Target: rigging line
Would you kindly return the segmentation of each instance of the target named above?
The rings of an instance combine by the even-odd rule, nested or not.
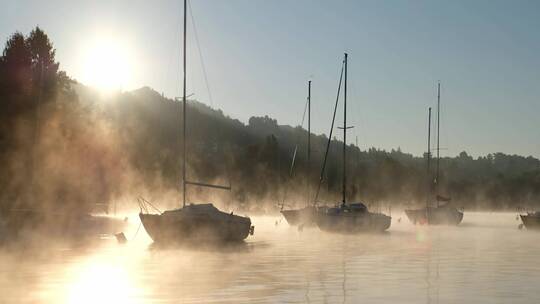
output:
[[[343,78],[345,61],[343,61],[340,76],[337,93],[336,99],[333,116],[326,149],[323,163],[322,167],[319,181],[315,197],[314,202],[317,202],[318,197],[320,190],[321,185],[324,177],[325,168],[326,166],[329,149],[332,138],[332,134],[333,132],[336,114],[341,88],[342,80]]]
[[[131,239],[131,241],[135,240],[136,236],[137,236],[141,226],[142,226],[142,221],[140,221],[137,229],[135,233]]]
[[[212,97],[208,79],[206,70],[203,58],[197,31],[191,5],[191,1],[188,1],[189,10],[191,18],[193,29],[193,31],[201,63],[202,71],[203,69],[203,74],[208,95],[211,107],[213,108],[214,106],[213,99]]]
[[[293,154],[293,158],[291,164],[289,172],[289,176],[292,176],[296,156],[299,143],[300,139],[300,134],[298,134]],[[305,104],[302,118],[300,126],[303,128],[306,114],[309,100],[308,102],[307,98]]]
[[[193,35],[195,38],[195,42],[196,42],[200,60],[204,79],[211,108],[215,107],[214,106],[213,98],[211,92],[205,65],[203,57],[197,29],[195,22],[192,8],[191,1],[187,0],[188,8],[190,15],[192,23],[193,31]],[[231,177],[229,165],[225,163],[225,173],[229,180],[229,185],[231,185]],[[233,195],[231,189],[230,193],[229,198]]]

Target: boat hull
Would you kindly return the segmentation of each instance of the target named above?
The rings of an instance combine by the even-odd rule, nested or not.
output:
[[[528,229],[540,230],[540,216],[528,214],[529,215],[520,215],[522,221],[525,227]]]
[[[233,215],[228,215],[222,219],[218,219],[201,216],[202,217],[184,216],[169,216],[161,214],[141,214],[139,216],[145,229],[154,242],[159,243],[175,243],[188,241],[207,242],[236,242],[243,241],[253,230],[250,219]]]
[[[391,224],[391,217],[381,214],[367,212],[365,213],[356,213],[345,214],[347,213],[334,214],[320,213],[317,219],[317,224],[320,229],[324,231],[347,234],[351,234],[371,232],[382,232],[388,229]]]
[[[406,215],[413,224],[418,225],[456,225],[460,224],[463,218],[463,213],[452,207],[442,207],[437,208],[427,208],[411,210],[405,210]]]
[[[292,226],[305,225],[311,226],[316,224],[317,209],[313,207],[306,207],[302,209],[290,210],[282,210],[281,213],[285,218],[288,224]]]

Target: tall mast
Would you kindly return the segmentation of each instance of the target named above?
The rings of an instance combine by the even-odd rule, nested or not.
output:
[[[430,160],[431,156],[430,147],[431,141],[430,143],[431,129],[431,107],[429,107],[428,112],[428,129],[427,154],[427,167],[428,187],[428,191],[426,201],[426,210],[428,210],[427,207],[429,207],[429,202],[431,194],[432,182],[430,171]]]
[[[182,176],[183,200],[182,206],[185,207],[186,201],[186,156],[187,158],[186,151],[186,47],[187,25],[187,0],[184,0],[183,33],[183,98],[182,96],[183,103],[182,108],[183,106],[183,134],[182,139],[183,153]]]
[[[215,185],[202,182],[192,181],[188,181],[186,178],[186,165],[187,161],[186,144],[186,131],[187,127],[186,118],[186,76],[187,64],[186,60],[187,22],[187,0],[184,0],[183,41],[183,94],[182,98],[183,116],[183,129],[182,138],[183,154],[182,175],[182,179],[183,197],[182,206],[185,207],[186,203],[186,195],[187,185],[192,185],[200,187],[207,187],[226,190],[231,190],[231,185],[227,186],[221,185]]]
[[[346,181],[347,183],[346,176],[346,135],[347,127],[346,123],[347,105],[347,63],[348,55],[346,52],[344,55],[344,70],[345,74],[344,81],[344,110],[343,133],[343,174],[342,197],[342,204],[345,205],[346,203]]]
[[[308,178],[307,187],[307,195],[308,200],[307,202],[309,206],[310,200],[310,186],[309,179],[311,171],[311,163],[310,159],[311,155],[310,146],[310,138],[311,134],[310,129],[310,118],[311,108],[310,110],[311,104],[311,80],[309,80],[308,83],[308,101],[307,99],[308,105],[308,129],[307,150],[307,168],[308,166],[307,174]]]
[[[437,103],[437,152],[436,173],[436,185],[435,183],[436,189],[435,187],[436,194],[437,208],[439,205],[438,193],[439,189],[439,171],[440,165],[439,167],[440,158],[440,154],[439,156],[440,150],[439,144],[440,130],[440,82],[438,82]]]

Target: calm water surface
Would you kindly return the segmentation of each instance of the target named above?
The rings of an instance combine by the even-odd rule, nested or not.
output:
[[[143,228],[135,235],[138,224],[136,217],[131,217],[132,223],[125,231],[130,242],[121,246],[114,238],[107,237],[84,244],[73,245],[47,244],[47,249],[36,247],[0,250],[0,303],[271,303],[276,302],[311,303],[458,303],[540,303],[538,288],[540,281],[540,232],[520,230],[514,213],[465,213],[463,224],[457,227],[416,227],[411,225],[403,214],[393,214],[392,228],[385,234],[346,236],[324,233],[315,228],[299,231],[277,217],[253,217],[256,233],[244,245],[221,248],[155,248]]]

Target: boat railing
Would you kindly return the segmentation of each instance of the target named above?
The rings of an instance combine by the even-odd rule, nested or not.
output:
[[[162,214],[162,212],[160,210],[147,200],[145,199],[141,196],[140,195],[137,199],[138,204],[140,209],[140,213],[149,213],[149,207],[155,210],[160,214]]]

